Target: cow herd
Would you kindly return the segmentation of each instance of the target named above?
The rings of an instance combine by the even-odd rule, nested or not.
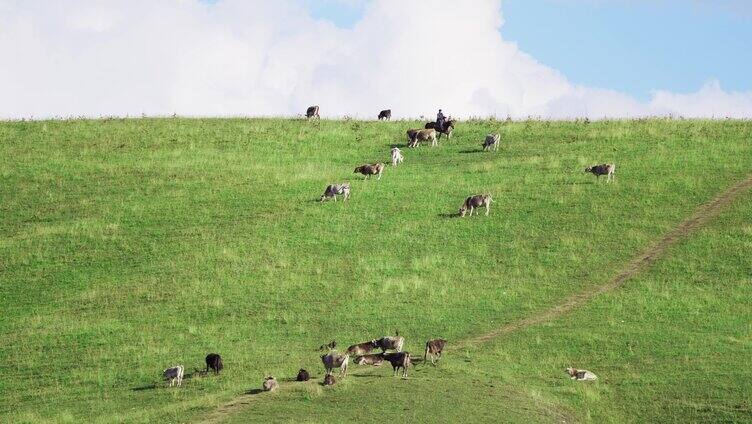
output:
[[[326,373],[322,385],[332,385],[337,383],[332,370],[340,369],[339,378],[345,377],[351,360],[355,365],[380,366],[386,362],[391,364],[394,376],[402,369],[402,378],[407,378],[408,369],[412,364],[411,353],[403,351],[404,338],[397,333],[393,336],[387,336],[349,346],[343,353],[337,352],[335,340],[322,346],[318,349],[329,351],[320,357]],[[445,121],[427,123],[423,129],[407,129],[408,148],[418,147],[422,141],[437,147],[439,137],[445,135],[448,140],[452,136],[455,126],[455,122],[451,117]],[[478,194],[467,197],[458,211],[459,217],[472,216],[476,209],[485,208],[485,216],[489,215],[492,198],[490,194]],[[433,365],[440,359],[447,342],[443,338],[426,341],[423,359],[424,363],[430,360]],[[346,202],[350,197],[351,187],[349,183],[329,184],[319,201],[335,199],[339,196]],[[375,175],[379,181],[386,166],[382,162],[363,164],[355,168],[354,173],[364,174],[364,180]],[[181,386],[184,375],[184,367],[179,365],[163,370],[163,377],[168,381],[170,388],[174,385]],[[599,177],[605,174],[608,183],[614,178],[615,164],[601,164],[588,167],[584,171]],[[218,375],[223,368],[222,356],[211,352],[205,359],[206,364],[205,375],[211,370]],[[497,150],[500,143],[500,133],[486,135],[481,147],[484,151]],[[565,371],[574,380],[593,380],[597,378],[594,374],[586,370],[569,368]],[[275,391],[279,385],[274,376],[267,376],[262,383],[262,391]],[[391,152],[391,164],[395,167],[405,160],[399,147],[392,147]],[[319,119],[319,106],[310,106],[306,112],[306,118],[311,119]],[[295,380],[301,382],[310,380],[311,376],[307,370],[300,369]],[[382,110],[378,116],[378,120],[391,120],[391,110]],[[382,352],[372,353],[378,350]]]
[[[386,336],[350,346],[342,353],[336,351],[336,341],[320,346],[318,350],[328,350],[328,352],[320,357],[325,371],[323,385],[333,385],[337,382],[332,371],[339,369],[339,378],[345,377],[352,358],[352,362],[357,365],[380,366],[387,362],[391,365],[395,376],[401,369],[403,379],[408,377],[408,367],[413,365],[410,353],[403,351],[405,340],[398,332],[393,336]],[[447,342],[443,339],[434,339],[426,342],[423,360],[424,364],[429,358],[433,366],[440,359]],[[179,365],[163,370],[163,377],[169,382],[169,386],[181,386],[184,375],[184,367]],[[206,368],[203,374],[208,374],[211,369],[216,376],[224,369],[222,358],[219,354],[211,353],[205,357]],[[261,390],[270,392],[275,390],[280,386],[274,376],[268,376],[263,380]],[[306,369],[300,369],[294,380],[298,382],[304,382],[311,380],[311,374]],[[382,352],[372,353],[379,350]]]

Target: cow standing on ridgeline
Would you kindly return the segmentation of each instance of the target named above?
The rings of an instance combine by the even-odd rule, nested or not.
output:
[[[389,121],[391,118],[391,110],[389,109],[385,110],[383,110],[379,113],[378,118],[378,120],[385,120]]]
[[[306,114],[306,118],[310,120],[311,119],[313,118],[320,119],[319,112],[319,106],[311,106],[307,108]]]

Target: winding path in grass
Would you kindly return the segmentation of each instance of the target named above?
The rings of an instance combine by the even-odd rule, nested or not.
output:
[[[451,346],[455,349],[486,342],[513,332],[519,330],[555,319],[585,304],[596,296],[617,289],[626,283],[629,279],[647,269],[663,256],[674,245],[704,226],[726,208],[739,196],[752,187],[752,174],[731,186],[709,202],[699,206],[694,213],[665,235],[654,244],[631,260],[624,269],[612,279],[603,285],[589,288],[566,299],[561,303],[546,310],[510,323],[486,333],[459,341]],[[256,393],[246,393],[217,408],[201,422],[208,423],[219,423],[250,403]],[[280,390],[284,389],[286,385],[281,385]]]

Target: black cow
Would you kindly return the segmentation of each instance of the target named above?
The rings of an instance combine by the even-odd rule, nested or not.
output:
[[[391,118],[391,110],[389,109],[385,110],[383,110],[379,113],[378,118],[378,120],[385,120],[389,121]]]
[[[206,356],[205,360],[206,364],[206,372],[208,373],[209,369],[213,370],[215,374],[219,374],[223,368],[223,364],[222,359],[220,355],[215,353],[211,353]]]

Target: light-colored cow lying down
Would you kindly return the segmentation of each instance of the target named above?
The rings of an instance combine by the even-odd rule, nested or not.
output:
[[[494,134],[488,134],[485,139],[483,145],[482,143],[483,149],[484,150],[489,150],[493,148],[494,150],[498,150],[498,148],[500,140],[500,135],[501,134],[498,133]]]
[[[337,194],[343,196],[344,201],[348,200],[350,193],[350,187],[349,183],[343,183],[341,184],[333,184],[326,187],[325,193],[321,196],[320,201],[327,200],[333,198],[336,202],[337,198]]]
[[[170,388],[177,382],[177,386],[181,386],[184,372],[184,369],[182,365],[179,365],[163,370],[163,375],[165,379],[170,381]]]
[[[402,153],[400,149],[396,147],[395,147],[391,149],[391,154],[392,166],[396,166],[400,163],[402,163],[404,159]]]
[[[485,215],[488,216],[490,209],[490,205],[493,201],[490,194],[484,194],[480,195],[474,195],[467,198],[459,210],[460,217],[464,217],[469,209],[470,213],[471,217],[476,208],[485,207],[486,211]]]
[[[357,365],[365,365],[380,366],[384,363],[384,358],[383,354],[367,354],[356,357],[354,361]]]
[[[278,387],[278,383],[276,380],[273,376],[267,376],[262,384],[262,390],[265,391],[275,391]]]
[[[569,375],[571,379],[581,381],[589,381],[596,380],[598,377],[593,373],[587,370],[578,369],[569,367],[564,371]]]

